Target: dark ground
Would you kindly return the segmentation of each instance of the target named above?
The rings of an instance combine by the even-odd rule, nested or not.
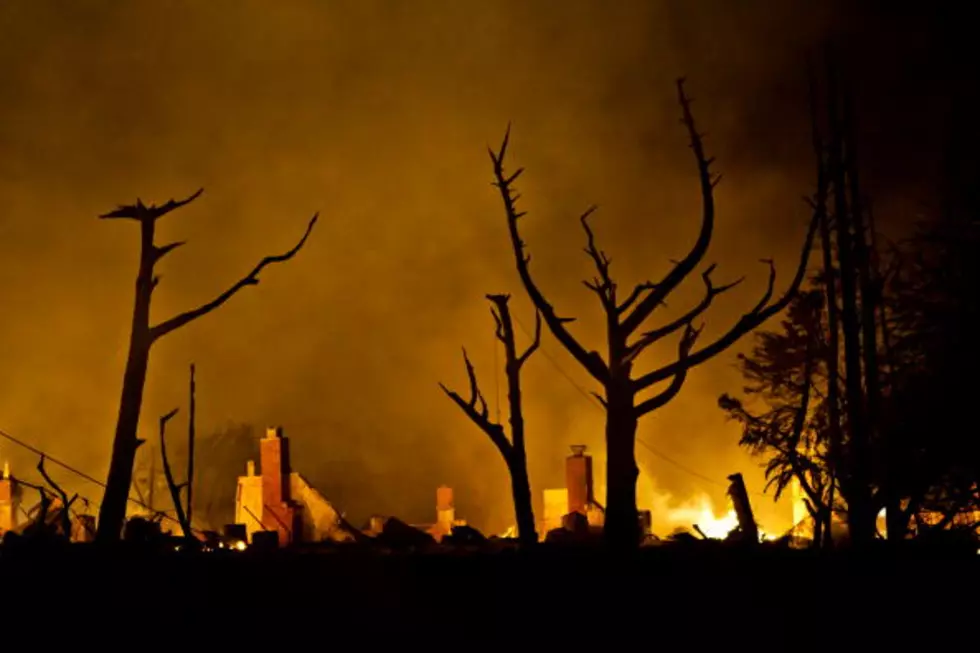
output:
[[[817,555],[796,551],[749,552],[703,547],[650,549],[634,555],[614,556],[600,551],[546,548],[530,553],[396,555],[357,551],[322,553],[229,553],[152,555],[124,549],[109,555],[76,544],[70,551],[51,552],[21,551],[0,553],[1,622],[22,627],[42,621],[53,635],[64,629],[111,633],[121,638],[154,636],[148,646],[193,635],[189,643],[279,641],[318,642],[317,649],[328,650],[340,642],[370,650],[395,642],[403,646],[475,649],[511,642],[517,651],[532,645],[539,650],[594,648],[609,628],[618,628],[614,641],[599,650],[629,650],[673,643],[701,651],[718,638],[739,649],[784,650],[861,635],[881,645],[884,639],[908,645],[906,638],[927,633],[931,651],[948,636],[965,634],[976,651],[975,624],[980,613],[980,554],[941,552],[878,552],[873,555]],[[114,614],[113,624],[105,628],[105,612]]]

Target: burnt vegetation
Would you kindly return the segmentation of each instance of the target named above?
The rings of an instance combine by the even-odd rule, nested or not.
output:
[[[492,415],[466,348],[461,357],[467,380],[463,393],[440,383],[441,390],[498,451],[509,474],[517,538],[487,537],[470,526],[456,526],[444,540],[391,516],[377,535],[350,527],[342,513],[335,516],[350,538],[280,547],[276,538],[213,533],[234,519],[228,475],[256,453],[252,427],[237,425],[197,441],[195,366],[190,367],[187,444],[167,439],[177,408],[158,418],[158,447],[172,507],[159,511],[150,500],[149,515],[125,520],[130,496],[150,349],[159,339],[222,306],[243,288],[256,285],[265,267],[289,261],[304,247],[318,219],[314,214],[298,242],[283,254],[264,257],[252,270],[209,302],[155,324],[150,321],[151,298],[161,280],[155,266],[183,243],[155,244],[156,220],[196,200],[202,192],[158,206],[136,202],[101,217],[132,220],[140,226],[140,261],[119,414],[98,525],[50,475],[42,455],[36,469],[44,485],[4,476],[6,492],[37,491],[38,499],[25,528],[5,535],[0,562],[36,593],[58,581],[112,586],[112,605],[82,605],[77,614],[129,615],[133,573],[171,575],[180,602],[161,594],[164,610],[194,612],[190,579],[206,578],[221,596],[188,621],[238,623],[249,607],[241,597],[259,597],[265,622],[330,618],[349,627],[380,605],[397,628],[415,627],[419,611],[466,630],[486,626],[545,631],[536,620],[542,597],[560,593],[582,601],[573,612],[614,628],[606,632],[622,638],[635,595],[643,595],[641,613],[702,605],[712,597],[705,584],[722,584],[723,610],[741,627],[757,617],[744,597],[758,590],[771,610],[775,590],[791,590],[793,610],[814,615],[833,608],[837,625],[868,622],[868,603],[893,615],[905,607],[911,584],[928,577],[910,562],[865,556],[869,551],[911,551],[935,543],[942,555],[976,558],[980,525],[980,440],[962,427],[972,423],[977,363],[978,196],[974,145],[953,137],[941,212],[907,239],[891,242],[876,230],[871,200],[861,183],[853,95],[847,79],[830,60],[822,84],[811,80],[815,185],[801,210],[804,232],[796,267],[781,290],[772,260],[763,260],[768,276],[762,295],[719,335],[707,343],[701,334],[715,300],[743,280],[718,281],[717,264],[705,260],[714,232],[716,174],[682,79],[675,88],[700,194],[700,227],[691,248],[658,279],[625,284],[617,279],[592,222],[596,206],[578,217],[593,275],[583,282],[597,302],[605,328],[603,347],[586,346],[572,330],[575,319],[556,309],[533,276],[516,185],[524,171],[505,167],[511,135],[509,125],[499,148],[489,152],[514,265],[536,315],[532,342],[519,348],[509,294],[487,294],[497,340],[503,346],[507,420]],[[743,339],[752,346],[735,358],[745,386],[718,399],[720,408],[740,426],[740,443],[761,459],[772,494],[798,493],[807,512],[805,522],[776,542],[763,542],[745,483],[738,471],[727,477],[738,524],[726,541],[691,535],[643,540],[637,504],[636,438],[639,421],[678,397],[692,369],[727,352]],[[549,333],[593,379],[605,414],[606,482],[602,546],[568,546],[572,538],[542,542],[533,507],[526,440],[524,368]],[[655,320],[674,291],[690,280],[703,286],[701,299],[673,319]],[[267,597],[284,597],[282,578],[300,579],[328,597],[298,606]],[[640,364],[645,354],[667,340],[675,353],[657,365]],[[56,549],[65,554],[54,571],[32,563],[31,555]],[[592,528],[583,512],[573,512],[561,532]],[[289,515],[298,507],[280,486],[277,499]],[[162,518],[178,523],[179,537],[161,534]],[[653,593],[637,586],[648,576],[661,582]],[[881,581],[885,594],[870,601],[868,588]],[[974,117],[968,111],[953,123],[956,132]],[[264,535],[279,535],[252,512]],[[457,587],[462,574],[481,589]],[[843,592],[844,583],[855,583],[860,592]],[[810,550],[790,551],[803,538]],[[56,581],[37,581],[49,571]]]
[[[490,151],[496,187],[500,192],[517,270],[524,289],[553,336],[595,380],[604,391],[597,395],[606,412],[607,490],[605,532],[607,543],[620,547],[634,547],[641,541],[636,500],[637,465],[635,456],[637,424],[642,417],[665,406],[679,394],[690,370],[727,350],[749,332],[784,310],[803,281],[823,199],[819,194],[813,201],[815,216],[810,219],[798,267],[785,293],[776,296],[776,271],[772,261],[763,261],[769,268],[768,285],[761,298],[726,331],[712,342],[699,344],[704,317],[716,297],[735,286],[739,281],[718,285],[712,277],[717,264],[707,265],[700,274],[704,289],[703,299],[680,317],[653,328],[648,321],[682,283],[697,272],[711,243],[715,220],[714,188],[722,178],[711,171],[714,159],[708,156],[681,78],[676,84],[682,123],[687,132],[700,187],[701,227],[691,250],[657,282],[642,281],[625,293],[611,274],[611,258],[599,246],[589,219],[597,207],[588,208],[579,218],[586,237],[585,251],[594,266],[596,276],[583,282],[597,298],[606,326],[606,355],[579,342],[568,327],[575,319],[559,314],[531,275],[531,257],[519,232],[519,221],[527,215],[516,207],[519,196],[514,185],[524,170],[506,172],[504,163],[510,138],[509,128],[498,151]],[[636,361],[650,346],[668,338],[676,338],[676,358],[650,371],[636,370]]]
[[[975,338],[977,299],[968,278],[975,279],[978,240],[975,178],[963,173],[976,167],[964,153],[959,138],[951,145],[942,213],[900,242],[887,241],[875,228],[870,199],[860,185],[853,97],[848,79],[832,59],[827,63],[822,103],[815,79],[811,81],[818,188],[829,199],[818,215],[822,266],[792,303],[779,328],[758,333],[751,353],[739,356],[738,365],[747,384],[740,398],[724,394],[719,405],[743,427],[741,443],[765,460],[766,473],[777,497],[794,484],[803,495],[809,518],[801,526],[812,532],[812,546],[830,548],[846,542],[852,547],[866,548],[881,539],[899,543],[914,539],[975,542],[980,524],[980,449],[964,411],[974,397],[973,371],[977,362]],[[957,135],[973,133],[959,121],[953,126]]]
[[[534,339],[524,352],[519,353],[516,346],[514,325],[509,306],[510,295],[497,294],[486,296],[492,304],[491,312],[496,326],[495,337],[503,344],[505,356],[504,368],[507,381],[510,434],[508,439],[503,425],[492,418],[485,398],[479,386],[474,368],[464,348],[463,357],[469,384],[469,399],[464,399],[456,392],[441,384],[441,388],[467,416],[476,425],[485,433],[503,457],[511,478],[512,492],[519,538],[526,546],[538,542],[532,503],[531,487],[528,475],[525,441],[525,422],[523,414],[520,370],[541,344],[541,313],[536,314]]]
[[[259,284],[259,275],[267,266],[290,261],[306,243],[319,216],[312,216],[303,235],[294,247],[282,254],[266,256],[248,273],[207,303],[151,325],[150,312],[152,296],[161,280],[155,266],[166,256],[186,243],[181,240],[158,246],[155,242],[156,222],[170,213],[191,203],[204,192],[200,189],[183,200],[171,200],[160,206],[147,206],[138,198],[135,204],[122,206],[99,217],[108,220],[133,220],[140,226],[140,254],[128,355],[124,374],[120,406],[105,494],[99,513],[98,539],[104,543],[119,540],[123,528],[137,450],[143,442],[137,435],[151,347],[154,343],[168,334],[218,309],[242,289]]]

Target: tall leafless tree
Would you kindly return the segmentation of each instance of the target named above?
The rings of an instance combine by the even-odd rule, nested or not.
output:
[[[464,349],[463,354],[470,387],[470,399],[466,400],[440,383],[440,387],[463,411],[473,422],[483,430],[500,452],[509,470],[519,538],[522,544],[534,545],[538,538],[535,525],[525,446],[525,424],[523,415],[520,376],[521,369],[530,356],[540,346],[541,328],[541,316],[537,314],[534,340],[523,354],[517,353],[513,323],[508,303],[509,295],[498,294],[486,296],[495,305],[490,309],[496,324],[496,336],[505,347],[505,369],[507,380],[511,438],[507,438],[503,426],[491,419],[486,401],[478,385],[475,371]]]
[[[814,140],[820,165],[819,180],[826,185],[830,209],[822,216],[821,239],[831,344],[827,352],[832,374],[828,385],[833,456],[841,459],[838,466],[844,473],[838,482],[846,502],[849,537],[855,546],[871,543],[876,533],[877,504],[884,503],[890,516],[889,533],[903,533],[899,493],[891,490],[888,442],[880,442],[881,381],[879,367],[879,349],[886,345],[879,321],[882,309],[881,276],[877,269],[870,218],[859,180],[852,90],[838,63],[835,52],[829,48],[826,59],[825,140],[820,137],[817,118],[814,114]],[[885,451],[880,496],[876,496],[872,451],[880,443]],[[811,94],[815,94],[815,85],[811,79]]]
[[[110,465],[103,502],[100,509],[97,541],[104,543],[118,540],[121,534],[131,484],[136,451],[143,441],[138,438],[138,426],[151,347],[159,339],[181,327],[217,309],[243,288],[259,284],[259,273],[268,265],[288,261],[303,247],[317,220],[317,214],[312,217],[300,241],[284,254],[265,257],[246,275],[211,301],[154,325],[150,324],[150,308],[152,295],[160,280],[154,268],[162,258],[185,242],[179,241],[157,246],[154,241],[157,220],[174,210],[187,205],[201,195],[202,189],[180,201],[171,200],[160,206],[146,206],[138,198],[135,204],[122,206],[99,217],[106,219],[127,219],[136,221],[140,226],[140,257],[128,354]]]
[[[586,250],[598,275],[585,285],[596,294],[605,315],[607,356],[587,349],[572,335],[567,326],[574,318],[559,316],[531,275],[517,220],[526,214],[515,207],[518,197],[513,186],[523,169],[507,174],[503,166],[509,139],[509,127],[498,152],[490,151],[496,183],[505,209],[512,247],[522,284],[555,338],[604,389],[603,404],[606,410],[607,488],[605,533],[608,544],[634,548],[640,539],[636,502],[637,467],[635,457],[636,430],[641,417],[667,404],[680,391],[689,370],[726,350],[750,331],[784,309],[803,280],[818,220],[811,218],[797,271],[785,295],[773,301],[775,270],[771,260],[768,287],[757,304],[715,341],[696,349],[695,345],[702,328],[693,325],[719,295],[739,282],[716,287],[711,278],[715,265],[708,266],[701,275],[706,290],[703,299],[683,316],[650,331],[640,331],[647,320],[674,290],[694,272],[706,254],[713,232],[715,213],[713,190],[721,178],[710,171],[713,160],[705,155],[702,134],[698,133],[682,78],[676,84],[682,116],[694,154],[701,189],[702,219],[700,232],[692,249],[658,283],[642,282],[621,298],[618,285],[610,274],[610,260],[598,246],[587,220],[594,207],[580,217],[587,239]],[[676,360],[652,371],[634,375],[634,364],[638,356],[653,344],[680,331]],[[664,381],[669,384],[653,396],[641,396]]]

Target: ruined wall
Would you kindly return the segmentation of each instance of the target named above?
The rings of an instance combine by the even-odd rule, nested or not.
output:
[[[562,527],[562,518],[568,511],[569,494],[567,488],[559,488],[557,489],[548,489],[544,490],[544,517],[542,527],[539,534],[542,538],[550,531]]]
[[[311,542],[333,541],[342,542],[353,540],[353,534],[346,529],[339,511],[300,474],[295,472],[290,476],[290,490],[293,500],[299,504],[300,509],[302,532],[302,541]]]
[[[299,473],[292,472],[289,479],[289,493],[299,511],[300,540],[308,542],[333,541],[351,541],[354,535],[348,531],[338,510]],[[248,541],[251,541],[253,533],[265,529],[256,517],[262,515],[263,503],[263,477],[255,474],[254,463],[250,463],[246,476],[239,477],[235,513],[236,523],[245,524]]]
[[[235,509],[235,522],[246,526],[247,538],[251,542],[252,534],[258,530],[264,530],[260,521],[262,513],[262,477],[256,475],[254,462],[248,461],[246,475],[238,478]]]

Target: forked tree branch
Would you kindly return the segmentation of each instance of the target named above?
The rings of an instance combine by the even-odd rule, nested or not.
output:
[[[496,337],[505,347],[505,358],[509,365],[512,360],[519,370],[532,354],[539,348],[541,339],[541,331],[542,323],[540,313],[535,314],[535,329],[533,341],[522,354],[517,355],[515,334],[508,304],[511,295],[505,294],[489,294],[485,297],[494,304],[490,309],[496,325]]]
[[[746,334],[783,310],[790,302],[797,292],[805,277],[810,253],[819,219],[818,211],[811,220],[805,240],[799,265],[795,277],[787,290],[777,301],[770,303],[774,288],[775,278],[775,269],[769,260],[770,274],[766,290],[762,298],[751,311],[743,315],[731,329],[712,343],[689,355],[672,363],[643,375],[634,381],[634,386],[638,391],[647,388],[654,384],[676,376],[682,368],[690,369],[710,359],[730,347]]]
[[[503,426],[491,420],[487,403],[479,388],[474,368],[464,348],[463,356],[470,387],[470,400],[464,400],[457,392],[450,390],[443,384],[439,382],[439,387],[447,394],[474,423],[481,428],[500,451],[506,460],[510,461],[512,446],[505,436]]]
[[[510,126],[509,124],[500,148],[496,153],[489,147],[489,153],[494,167],[495,185],[499,190],[507,217],[510,237],[519,275],[525,288],[535,307],[555,337],[570,354],[597,380],[603,383],[608,379],[608,367],[598,352],[586,350],[571,334],[565,325],[575,319],[560,317],[555,313],[554,307],[548,302],[532,277],[529,270],[530,255],[523,250],[525,245],[520,235],[517,222],[526,212],[516,210],[516,202],[519,196],[514,193],[513,183],[523,171],[523,167],[508,176],[504,171],[503,164],[509,142]]]
[[[636,285],[631,293],[617,308],[617,314],[621,314],[629,309],[644,293],[653,291],[656,287],[656,285],[649,281],[645,281]]]
[[[616,284],[612,279],[609,272],[611,261],[607,254],[596,246],[594,233],[588,223],[588,217],[598,208],[594,205],[586,210],[579,218],[587,237],[587,244],[584,250],[595,266],[598,276],[589,281],[583,281],[584,285],[597,295],[606,313],[618,314],[616,303]]]
[[[159,418],[159,432],[162,462],[165,477],[174,505],[178,521],[186,538],[191,538],[192,534],[183,505],[181,498],[181,491],[187,484],[177,484],[174,478],[166,448],[166,425],[178,412],[180,408],[176,408]]]
[[[180,314],[150,328],[151,340],[156,340],[198,318],[217,309],[242,289],[248,286],[259,285],[259,274],[267,265],[289,261],[303,247],[318,219],[318,214],[313,215],[302,237],[294,247],[283,254],[266,256],[245,276],[213,300],[199,307]]]
[[[152,205],[148,207],[143,204],[141,200],[137,199],[134,205],[123,205],[112,211],[98,216],[103,219],[131,219],[142,222],[147,221],[152,222],[172,211],[190,203],[199,197],[204,192],[202,187],[190,196],[182,200],[170,200],[161,206]]]
[[[670,335],[686,325],[690,324],[710,307],[715,297],[735,287],[743,281],[744,277],[723,286],[714,286],[711,276],[717,265],[712,263],[701,275],[705,285],[705,294],[701,302],[683,315],[664,326],[644,333],[636,342],[629,346],[628,359],[633,360],[649,346]]]
[[[46,483],[57,493],[61,500],[62,504],[62,515],[61,513],[62,528],[66,539],[71,540],[71,522],[70,509],[72,505],[78,497],[76,493],[70,500],[67,494],[60,485],[55,482],[45,469],[45,457],[42,453],[37,468],[38,471]]]
[[[638,418],[667,404],[681,391],[689,368],[681,366],[668,387],[660,393],[639,403],[634,410]],[[685,331],[678,346],[678,361],[685,361],[704,327],[695,329],[689,322],[685,327]]]
[[[542,322],[540,312],[535,312],[535,329],[533,341],[528,347],[523,354],[518,357],[517,361],[520,368],[534,352],[539,348],[541,341],[541,334]]]
[[[714,176],[709,168],[715,160],[705,155],[703,144],[703,134],[698,132],[691,108],[692,100],[688,98],[684,89],[685,80],[681,78],[676,82],[678,98],[682,108],[683,116],[681,121],[687,129],[690,141],[689,145],[694,152],[697,164],[702,198],[702,223],[700,232],[694,245],[685,258],[678,262],[655,288],[639,302],[622,323],[622,328],[627,336],[635,332],[650,315],[665,299],[695,268],[707,252],[713,233],[715,210],[713,193],[714,187],[721,181],[721,175]]]

